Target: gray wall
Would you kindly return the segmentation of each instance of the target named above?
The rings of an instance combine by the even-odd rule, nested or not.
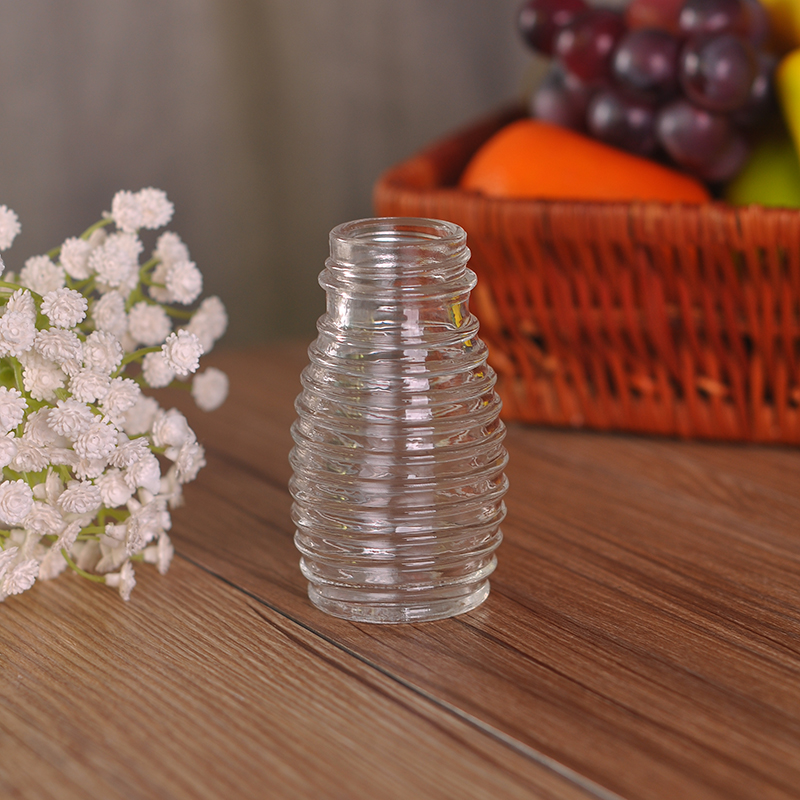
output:
[[[182,235],[205,276],[207,291],[220,294],[233,313],[227,344],[313,334],[313,322],[325,307],[316,279],[327,253],[327,231],[341,221],[371,215],[370,192],[378,173],[434,138],[519,95],[530,61],[514,30],[516,0],[51,0],[0,0],[0,200],[19,213],[24,231],[4,257],[9,269],[18,269],[28,256],[43,252],[97,219],[117,189],[152,185],[166,190],[178,209],[171,227]]]

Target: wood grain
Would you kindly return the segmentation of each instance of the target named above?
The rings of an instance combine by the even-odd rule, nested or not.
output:
[[[181,552],[389,674],[465,714],[627,798],[791,798],[800,792],[800,456],[796,450],[694,443],[516,427],[509,430],[509,514],[490,600],[477,611],[456,619],[422,625],[383,627],[351,624],[322,615],[308,604],[293,545],[287,492],[289,431],[305,349],[288,347],[271,353],[218,354],[218,363],[232,375],[232,394],[225,412],[204,416],[186,410],[209,452],[209,466],[189,490],[187,507],[175,516],[175,539]]]
[[[68,576],[7,600],[0,615],[3,681],[0,686],[0,795],[4,798],[295,798],[541,798],[577,800],[598,797],[522,750],[510,747],[253,599],[179,558],[166,579],[142,567],[131,603],[125,604],[109,591]]]

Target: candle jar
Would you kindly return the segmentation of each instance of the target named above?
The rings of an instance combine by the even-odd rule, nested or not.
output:
[[[313,605],[332,615],[363,622],[396,623],[440,619],[472,610],[487,597],[505,511],[507,457],[494,372],[486,363],[487,348],[478,337],[478,321],[469,311],[467,298],[477,279],[469,268],[465,231],[450,222],[409,218],[377,218],[344,223],[330,233],[330,257],[319,279],[327,294],[327,311],[318,322],[318,336],[309,349],[310,362],[302,374],[302,391],[296,402],[298,417],[292,427],[292,517],[296,526],[295,541]]]

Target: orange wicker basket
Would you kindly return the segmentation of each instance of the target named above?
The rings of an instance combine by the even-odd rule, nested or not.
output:
[[[378,215],[424,216],[450,220],[464,226],[479,282],[473,294],[473,305],[496,372],[506,418],[544,424],[725,440],[800,444],[800,212],[759,207],[735,208],[719,202],[697,207],[679,205],[558,202],[492,199],[456,188],[459,175],[479,144],[521,112],[508,109],[432,146],[383,174],[375,187],[374,202]]]

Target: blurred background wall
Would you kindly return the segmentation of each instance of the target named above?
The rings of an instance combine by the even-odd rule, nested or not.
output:
[[[371,215],[371,188],[380,172],[430,141],[518,96],[530,60],[515,32],[516,0],[25,0],[0,0],[0,200],[20,214],[23,232],[4,256],[8,269],[19,269],[26,260],[79,233],[108,209],[115,190],[154,186],[166,190],[177,211],[170,228],[180,233],[205,277],[206,294],[219,293],[232,313],[227,345],[298,336],[311,338],[325,299],[315,280],[327,254],[327,232],[339,222]]]

